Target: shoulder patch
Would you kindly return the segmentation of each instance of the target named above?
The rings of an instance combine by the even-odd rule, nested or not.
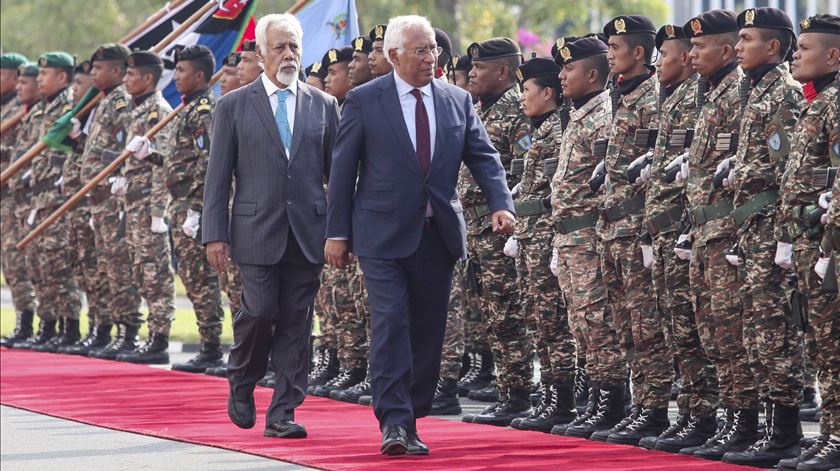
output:
[[[517,139],[517,144],[522,150],[527,151],[531,148],[531,137],[530,135],[526,135],[518,140]]]
[[[69,104],[65,104],[65,105],[62,109],[61,113],[64,114],[70,111],[73,107],[73,105]]]
[[[147,116],[147,122],[152,124],[157,123],[159,119],[159,115],[157,111],[158,110],[152,110]]]
[[[199,99],[198,104],[195,109],[199,112],[209,111],[211,110],[211,106],[210,101],[207,97],[203,97]]]
[[[128,102],[123,98],[118,98],[115,102],[114,106],[115,110],[120,110],[128,106]]]

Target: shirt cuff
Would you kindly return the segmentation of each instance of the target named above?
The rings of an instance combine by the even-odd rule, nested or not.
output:
[[[344,241],[346,241],[349,239],[346,237],[331,237],[326,240]]]

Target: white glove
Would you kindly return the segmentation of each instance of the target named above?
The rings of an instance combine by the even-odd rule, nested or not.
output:
[[[517,183],[511,190],[511,197],[514,198],[518,195],[521,188],[521,183]]]
[[[168,231],[168,227],[165,222],[163,218],[154,216],[151,216],[151,232],[157,234],[163,234]]]
[[[814,270],[819,277],[823,280],[827,271],[828,265],[831,257],[820,257],[815,265]]]
[[[822,193],[819,197],[819,206],[822,208],[827,210],[829,206],[830,202],[832,198],[832,192],[830,191],[828,192]]]
[[[552,253],[552,257],[550,263],[550,269],[552,273],[555,277],[559,276],[559,254],[557,249],[553,247]]]
[[[652,173],[650,164],[648,164],[641,170],[639,178],[639,182],[646,183],[651,180],[651,173]]]
[[[54,186],[57,188],[61,187],[63,184],[63,175],[62,175],[54,182]]]
[[[96,227],[95,222],[93,217],[90,217],[88,223],[88,224],[91,229],[91,230],[96,231]]]
[[[676,247],[674,247],[674,251],[677,256],[682,260],[690,260],[692,253],[692,249],[687,249]],[[677,244],[681,243],[689,239],[689,234],[681,234],[677,240]]]
[[[681,169],[679,173],[678,173],[676,177],[676,181],[688,180],[690,174],[690,170],[688,162],[686,161],[681,164]]]
[[[516,258],[518,253],[518,243],[516,239],[512,236],[507,239],[503,249],[503,253],[509,257]]]
[[[679,182],[688,178],[689,173],[689,169],[687,159],[687,153],[683,153],[674,158],[666,167],[666,172],[672,169],[677,166],[680,166],[680,170],[675,177],[675,181]]]
[[[828,213],[824,213],[821,217],[820,221],[821,225],[825,226],[826,225],[828,224]]]
[[[732,183],[733,174],[734,166],[733,158],[727,158],[722,161],[717,165],[715,175],[725,172],[727,174],[722,181],[722,187],[728,188]]]
[[[111,194],[117,196],[123,196],[127,193],[128,183],[127,178],[120,176],[115,177],[110,177],[109,180],[111,184]]]
[[[653,249],[651,245],[642,244],[640,245],[643,259],[643,263],[644,267],[650,269],[653,263]]]
[[[781,242],[777,242],[777,247],[774,260],[775,264],[782,268],[789,271],[792,267],[793,260],[792,262],[792,245],[789,243]]]
[[[605,167],[605,163],[601,160],[596,166],[592,173],[590,180],[593,180],[599,174],[603,172]]]
[[[71,130],[68,134],[69,137],[75,140],[80,136],[82,132],[81,123],[76,117],[71,118],[71,122],[73,126]]]
[[[127,150],[133,153],[135,158],[142,159],[148,156],[150,152],[150,148],[151,144],[149,139],[144,136],[135,136],[126,146],[126,150]]]
[[[648,151],[648,152],[638,157],[633,161],[631,163],[628,167],[628,171],[635,168],[646,163],[646,159],[647,159],[653,155],[652,151]]]
[[[736,254],[729,254],[725,255],[725,257],[728,263],[729,263],[733,266],[737,266],[736,267],[740,265],[741,261],[740,257]]]
[[[200,225],[200,219],[201,215],[200,213],[190,209],[187,214],[187,217],[182,225],[182,229],[184,233],[188,236],[192,238],[197,238],[198,232]]]

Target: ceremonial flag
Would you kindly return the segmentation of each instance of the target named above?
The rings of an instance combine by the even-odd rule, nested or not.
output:
[[[73,109],[63,115],[55,121],[53,125],[42,139],[43,142],[52,148],[65,152],[72,152],[72,149],[65,141],[73,128],[72,120],[75,114],[84,108],[100,91],[92,86],[87,92],[73,108]]]
[[[349,45],[353,39],[359,35],[359,28],[355,0],[311,0],[296,15],[304,30],[302,65],[304,68],[321,59],[329,48],[339,48]]]

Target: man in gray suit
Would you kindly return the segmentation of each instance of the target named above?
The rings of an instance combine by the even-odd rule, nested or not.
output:
[[[253,392],[257,382],[265,375],[270,354],[276,376],[274,396],[267,412],[265,436],[302,439],[307,433],[303,426],[294,422],[294,408],[304,401],[309,360],[309,339],[312,326],[312,308],[324,262],[323,249],[325,239],[327,203],[324,188],[330,170],[332,149],[338,126],[338,105],[334,98],[298,80],[303,31],[293,15],[274,14],[261,17],[256,28],[259,60],[264,64],[264,73],[253,83],[229,93],[219,100],[214,118],[210,158],[206,176],[202,231],[209,261],[219,273],[224,273],[231,258],[239,264],[243,283],[242,309],[233,316],[234,341],[228,361],[229,394],[228,413],[231,420],[241,428],[252,428],[257,420]],[[232,180],[235,175],[236,183],[232,209],[229,216],[228,205]]]

